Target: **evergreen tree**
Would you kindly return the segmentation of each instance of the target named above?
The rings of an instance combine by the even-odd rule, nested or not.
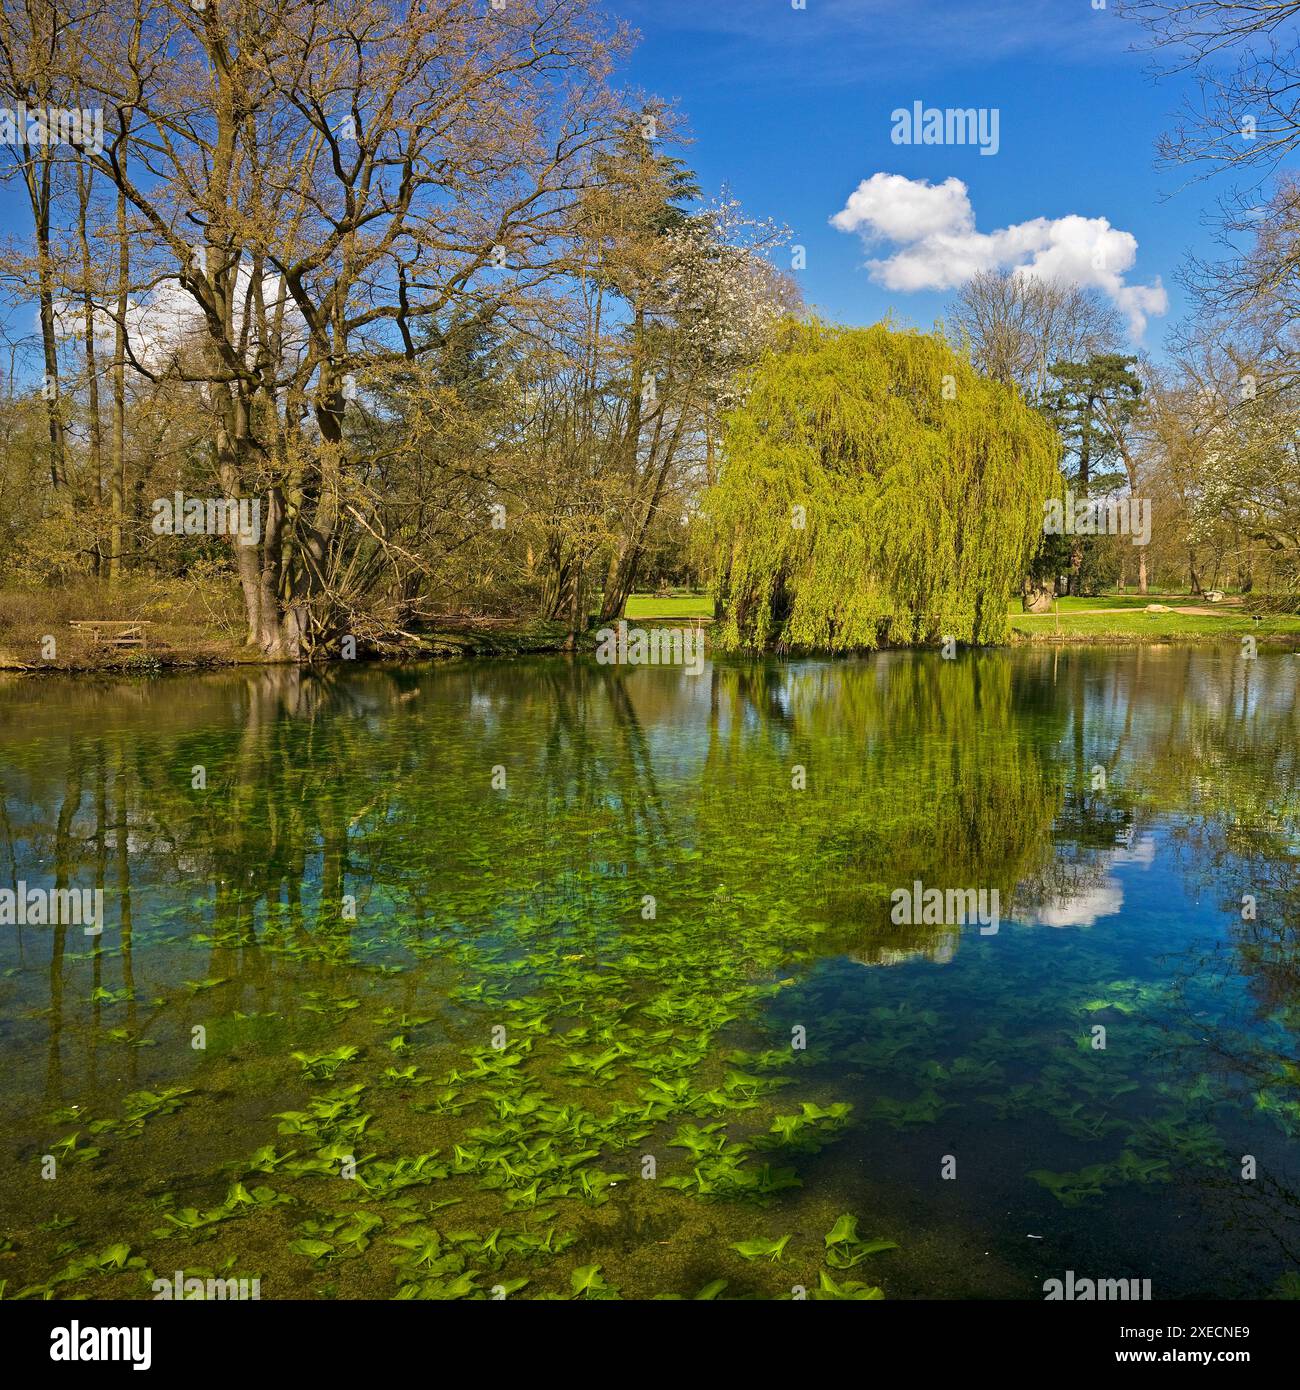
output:
[[[1120,460],[1120,436],[1140,408],[1141,382],[1132,370],[1136,357],[1108,353],[1091,355],[1082,362],[1056,362],[1049,369],[1056,384],[1048,399],[1048,410],[1061,435],[1067,457],[1066,482],[1077,499],[1109,494],[1125,481],[1124,472],[1115,470]],[[1070,592],[1077,593],[1087,586],[1085,576],[1090,551],[1096,548],[1091,537],[1074,535],[1069,548]]]

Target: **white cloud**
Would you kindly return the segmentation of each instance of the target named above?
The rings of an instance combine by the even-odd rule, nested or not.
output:
[[[178,351],[194,350],[206,340],[206,326],[198,304],[177,278],[160,280],[146,296],[128,301],[125,320],[129,348],[141,365],[151,371],[163,371]],[[291,363],[295,355],[305,350],[307,336],[305,323],[279,277],[268,273],[263,277],[262,294],[268,319],[273,320],[278,309],[283,309],[283,363]],[[62,338],[84,338],[84,311],[79,301],[69,300],[55,303],[56,330]],[[97,348],[111,355],[117,323],[107,307],[96,307],[91,313]],[[235,324],[241,324],[252,281],[252,271],[244,262],[237,271]],[[255,350],[250,347],[248,356],[251,362]]]
[[[868,244],[892,243],[895,250],[866,262],[873,280],[887,289],[903,292],[946,290],[960,286],[981,270],[1001,269],[1096,289],[1108,297],[1127,318],[1133,339],[1141,338],[1149,318],[1167,313],[1168,298],[1158,276],[1151,285],[1129,284],[1125,278],[1135,265],[1138,246],[1133,234],[1113,227],[1106,218],[1073,214],[1058,218],[1039,217],[987,233],[978,231],[966,184],[953,176],[938,184],[880,172],[862,181],[830,223],[840,231],[859,233]]]
[[[1123,887],[1116,879],[1108,877],[1101,884],[1074,895],[1060,898],[1052,903],[1041,906],[1034,915],[1033,924],[1059,928],[1076,926],[1091,927],[1100,919],[1116,915],[1123,909]]]
[[[874,235],[901,242],[909,242],[945,233],[974,233],[974,219],[965,184],[955,177],[948,178],[942,184],[933,186],[926,180],[910,180],[903,176],[878,173],[860,184],[850,196],[845,208],[830,219],[833,225],[844,232],[869,228]]]

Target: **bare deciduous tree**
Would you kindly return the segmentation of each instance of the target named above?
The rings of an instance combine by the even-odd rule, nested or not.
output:
[[[1018,385],[1028,400],[1040,402],[1049,386],[1049,369],[1055,361],[1079,361],[1091,354],[1115,349],[1121,341],[1120,317],[1095,290],[1042,279],[1019,271],[986,270],[975,275],[962,288],[949,308],[949,330],[957,341],[967,346],[978,369],[999,382]]]
[[[556,271],[551,249],[613,119],[605,73],[623,38],[590,0],[516,0],[499,11],[468,0],[430,5],[389,0],[297,0],[271,9],[245,0],[213,0],[197,10],[159,0],[121,0],[105,5],[77,30],[66,68],[109,109],[106,124],[122,133],[92,163],[122,197],[131,221],[136,260],[158,295],[171,291],[175,332],[165,355],[139,338],[115,307],[129,364],[140,376],[197,384],[211,418],[213,472],[226,494],[266,499],[260,542],[233,546],[248,617],[248,639],[268,655],[294,659],[341,636],[364,595],[344,589],[355,575],[385,569],[356,561],[356,549],[387,545],[383,498],[370,493],[347,416],[369,374],[420,359],[429,344],[425,328],[454,307],[517,302]],[[411,558],[392,548],[386,563],[399,571]]]

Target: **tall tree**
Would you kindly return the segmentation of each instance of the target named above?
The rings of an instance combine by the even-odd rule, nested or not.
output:
[[[728,419],[719,484],[706,497],[717,597],[723,613],[717,639],[723,646],[761,648],[773,643],[796,648],[848,650],[953,637],[973,644],[1001,641],[1007,636],[1007,596],[1016,589],[1042,533],[1045,500],[1059,489],[1059,443],[1047,422],[1012,389],[981,376],[941,338],[887,328],[840,329],[811,322],[789,324],[780,347],[766,354],[753,373],[743,404]]]
[[[34,266],[43,369],[42,395],[46,405],[51,485],[57,490],[66,482],[66,428],[61,397],[55,299],[57,292],[54,248],[55,212],[61,161],[57,142],[50,138],[27,139],[29,129],[15,130],[15,142],[3,144],[10,160],[4,176],[18,175],[25,189],[31,212],[35,246]],[[24,0],[21,5],[0,8],[0,95],[8,106],[35,111],[43,122],[49,107],[61,106],[70,86],[63,79],[69,68],[69,26],[58,5],[45,0]]]
[[[1121,461],[1132,420],[1139,407],[1142,384],[1132,369],[1138,358],[1111,353],[1093,354],[1081,362],[1055,362],[1050,369],[1053,384],[1046,405],[1062,436],[1068,461],[1067,480],[1082,501],[1092,494],[1113,491],[1119,479],[1109,470]],[[1075,534],[1070,548],[1070,592],[1079,593],[1086,547],[1086,536]]]
[[[213,478],[225,494],[263,499],[262,532],[256,545],[232,544],[247,611],[248,640],[268,656],[297,659],[347,633],[367,594],[353,586],[358,575],[380,572],[357,553],[378,546],[391,568],[408,563],[373,522],[375,506],[345,418],[370,373],[417,361],[424,350],[419,328],[455,307],[522,297],[558,268],[552,251],[594,153],[608,137],[613,105],[604,85],[608,64],[624,39],[589,0],[516,0],[501,9],[466,0],[430,5],[377,0],[341,7],[328,0],[293,0],[272,10],[248,0],[214,0],[192,9],[162,0],[114,0],[80,31],[74,68],[128,137],[95,157],[95,167],[127,202],[141,270],[174,291],[173,319],[185,325],[166,353],[127,336],[126,355],[137,374],[196,384],[211,418]]]
[[[963,286],[948,310],[948,329],[953,341],[968,348],[978,369],[1004,385],[1017,385],[1030,402],[1041,403],[1050,389],[1050,363],[1061,360],[1079,360],[1093,353],[1113,350],[1121,340],[1118,315],[1095,290],[1044,279],[1019,271],[988,270],[977,273]]]

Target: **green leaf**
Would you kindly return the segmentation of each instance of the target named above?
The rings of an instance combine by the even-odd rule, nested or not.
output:
[[[756,1238],[732,1244],[730,1247],[747,1259],[768,1258],[774,1262],[779,1261],[786,1246],[792,1238],[791,1234],[776,1239]]]

